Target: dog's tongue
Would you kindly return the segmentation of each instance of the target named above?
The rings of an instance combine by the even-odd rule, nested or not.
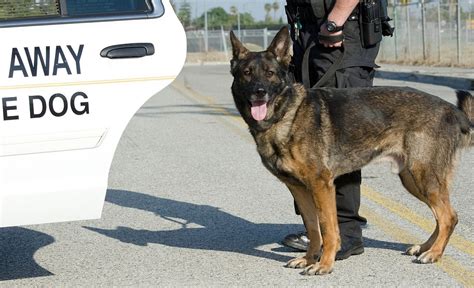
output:
[[[267,103],[264,101],[257,101],[250,103],[252,104],[251,111],[252,116],[255,120],[260,121],[264,119],[267,113]]]

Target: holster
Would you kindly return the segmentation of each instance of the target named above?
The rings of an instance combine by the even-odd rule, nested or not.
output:
[[[361,36],[362,46],[366,48],[370,47],[375,45],[382,40],[382,36],[392,36],[394,29],[389,22],[391,20],[388,16],[387,7],[387,0],[362,0],[359,4],[359,15],[360,13],[359,21]]]

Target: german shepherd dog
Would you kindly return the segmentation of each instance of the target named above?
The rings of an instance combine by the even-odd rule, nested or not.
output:
[[[289,188],[301,212],[310,242],[306,255],[289,261],[285,266],[291,268],[305,268],[303,275],[326,274],[332,272],[336,254],[340,247],[334,180],[338,176],[360,169],[372,161],[384,159],[393,163],[404,187],[413,195],[430,207],[436,220],[436,229],[425,243],[408,247],[407,254],[417,256],[416,263],[431,263],[439,260],[458,221],[457,215],[449,201],[449,187],[459,150],[473,145],[474,97],[467,92],[457,91],[458,103],[457,107],[436,97],[417,90],[405,87],[383,87],[338,89],[332,88],[306,89],[300,84],[293,82],[289,72],[291,42],[288,29],[283,27],[265,52],[251,52],[231,33],[233,56],[231,63],[231,73],[233,77],[232,92],[236,107],[247,124],[257,146],[257,150],[265,167]],[[324,245],[318,262],[315,257]]]

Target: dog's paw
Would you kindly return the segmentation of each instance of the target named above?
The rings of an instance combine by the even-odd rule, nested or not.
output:
[[[310,264],[305,257],[298,257],[291,260],[286,263],[285,267],[290,268],[296,269],[299,268],[304,268]]]
[[[333,270],[333,265],[321,265],[320,262],[319,262],[306,267],[306,269],[301,273],[304,275],[321,275],[330,274]]]
[[[426,264],[430,263],[434,263],[440,260],[442,254],[438,252],[427,250],[429,251],[427,251],[423,253],[414,260],[415,263]]]
[[[414,256],[419,256],[421,253],[421,245],[414,245],[410,247],[405,251],[406,256],[407,255]]]

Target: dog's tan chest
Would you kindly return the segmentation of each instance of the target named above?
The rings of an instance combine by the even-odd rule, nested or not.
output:
[[[254,137],[257,145],[257,149],[266,168],[273,174],[279,178],[286,177],[299,179],[298,173],[301,162],[296,156],[302,154],[295,151],[293,151],[297,145],[293,145],[294,138],[290,135],[294,135],[294,122],[297,108],[301,103],[303,97],[299,97],[296,101],[295,105],[292,109],[287,111],[282,119],[276,123],[273,124],[271,128],[263,132],[257,133]]]
[[[279,178],[285,177],[298,178],[295,174],[297,166],[290,150],[291,145],[289,142],[289,137],[284,137],[282,131],[267,131],[267,133],[263,133],[255,137],[258,152],[265,167],[273,174]]]

